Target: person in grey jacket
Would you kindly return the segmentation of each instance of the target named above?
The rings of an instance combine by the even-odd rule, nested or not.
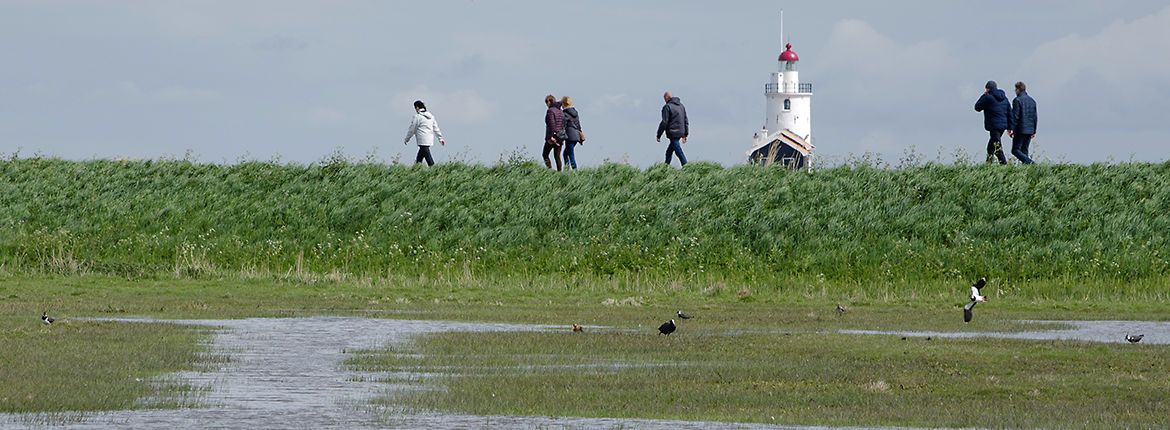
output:
[[[985,121],[985,130],[989,132],[990,138],[987,145],[987,162],[991,163],[994,155],[1002,165],[1007,163],[1002,147],[1001,140],[1005,130],[1011,129],[1010,122],[1010,114],[1011,106],[1003,90],[998,89],[996,81],[988,81],[985,86],[985,91],[976,103],[974,107],[977,112],[983,112]]]
[[[568,169],[577,170],[577,163],[575,157],[575,146],[584,144],[584,137],[578,112],[574,105],[571,97],[565,96],[560,100],[563,110],[566,139],[563,151],[564,166]]]
[[[414,105],[416,113],[409,128],[404,141],[404,145],[408,144],[411,139],[414,138],[419,149],[416,158],[416,165],[425,159],[429,167],[435,164],[430,151],[436,137],[441,145],[445,145],[445,140],[435,118],[427,109],[424,103],[420,100],[415,100]]]
[[[665,133],[670,143],[667,148],[665,156],[665,163],[670,165],[673,153],[677,154],[682,167],[688,163],[680,145],[686,143],[689,132],[689,123],[685,109],[679,97],[674,97],[670,91],[666,91],[663,96],[665,103],[661,112],[662,119],[657,131],[657,141],[661,142],[661,137]]]
[[[1012,139],[1012,154],[1025,164],[1034,164],[1028,153],[1030,144],[1036,133],[1038,120],[1036,102],[1027,94],[1025,83],[1018,81],[1015,85],[1016,97],[1013,101],[1011,110],[1009,135]]]

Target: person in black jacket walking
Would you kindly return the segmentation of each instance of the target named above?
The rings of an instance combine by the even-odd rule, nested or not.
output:
[[[1029,146],[1036,133],[1038,120],[1036,102],[1026,93],[1026,83],[1018,82],[1014,85],[1017,97],[1013,100],[1009,123],[1010,123],[1009,136],[1013,138],[1012,154],[1025,164],[1035,164],[1029,155]]]
[[[665,103],[662,109],[662,119],[657,131],[657,139],[659,143],[665,131],[670,143],[665,153],[665,163],[670,165],[673,153],[677,153],[681,167],[686,165],[687,161],[680,144],[686,143],[689,132],[689,123],[685,109],[679,97],[674,97],[670,91],[666,91],[663,96]]]
[[[564,166],[568,169],[577,170],[577,163],[575,157],[575,147],[579,144],[584,144],[584,136],[582,130],[578,111],[573,105],[572,97],[564,96],[561,100],[562,110],[564,117],[566,139],[563,151]]]
[[[987,162],[992,164],[994,156],[1002,165],[1007,163],[1002,147],[1001,139],[1005,130],[1011,129],[1010,120],[1010,114],[1011,106],[1003,90],[998,89],[996,81],[988,81],[985,86],[985,91],[974,106],[976,112],[984,112],[985,129],[991,135],[987,145]]]
[[[564,114],[561,109],[561,104],[552,94],[545,96],[545,102],[547,107],[545,119],[546,128],[542,155],[547,168],[552,168],[552,161],[549,156],[552,151],[555,162],[557,171],[562,171],[561,149],[566,139]]]

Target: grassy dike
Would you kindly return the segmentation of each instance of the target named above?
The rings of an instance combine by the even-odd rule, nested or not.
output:
[[[221,166],[180,161],[77,161],[11,158],[0,162],[0,327],[6,371],[0,386],[1,411],[89,410],[132,407],[153,389],[135,379],[196,365],[200,332],[185,328],[80,321],[83,316],[139,316],[207,318],[333,314],[607,326],[574,336],[567,333],[442,334],[424,337],[410,347],[357,354],[349,365],[365,369],[435,371],[434,390],[398,400],[422,409],[493,413],[658,417],[809,424],[1088,427],[1167,427],[1167,347],[973,339],[932,341],[834,335],[836,329],[1018,330],[1020,319],[1165,319],[1170,269],[1170,164],[1005,167],[931,164],[900,169],[855,165],[808,173],[694,163],[683,170],[606,165],[569,174],[554,174],[527,162],[488,167],[451,164],[431,169],[331,161],[304,166],[251,162]],[[979,307],[976,323],[964,327],[958,316],[966,284],[981,274],[992,279],[989,305]],[[700,315],[669,338],[654,335],[654,328],[681,307]],[[969,414],[959,381],[970,381],[981,396]],[[35,319],[44,308],[68,323],[46,329]],[[94,392],[66,402],[51,393]],[[29,351],[61,351],[61,359],[28,355]],[[836,302],[851,307],[845,318],[831,313]]]
[[[185,161],[80,161],[14,158],[0,162],[0,263],[15,272],[196,277],[224,274],[342,274],[377,278],[402,274],[528,277],[548,273],[583,277],[642,276],[681,280],[717,277],[725,282],[752,286],[817,279],[838,283],[960,281],[987,274],[1013,282],[1065,280],[1071,282],[1161,280],[1170,272],[1170,164],[983,166],[929,164],[899,169],[846,166],[811,173],[694,163],[681,170],[657,166],[644,171],[617,163],[560,175],[527,162],[485,167],[450,163],[432,169],[332,161],[306,165],[247,162],[231,165],[198,164]]]

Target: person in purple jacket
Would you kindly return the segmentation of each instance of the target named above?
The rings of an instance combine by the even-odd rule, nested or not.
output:
[[[565,130],[564,114],[561,109],[561,103],[552,95],[547,95],[545,101],[547,108],[545,118],[545,123],[546,127],[544,141],[544,145],[542,155],[547,168],[552,168],[552,160],[550,160],[550,152],[553,153],[557,171],[561,171],[563,167],[561,151],[563,145],[567,138]]]

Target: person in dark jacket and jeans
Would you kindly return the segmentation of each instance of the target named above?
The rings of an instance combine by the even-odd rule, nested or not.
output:
[[[1009,122],[1010,126],[1009,133],[1013,140],[1012,149],[1012,154],[1025,164],[1035,164],[1029,155],[1029,146],[1036,133],[1038,120],[1036,102],[1026,93],[1026,86],[1022,81],[1015,84],[1016,97],[1013,101]]]
[[[985,86],[985,91],[974,106],[976,112],[984,112],[985,129],[991,135],[987,145],[987,163],[993,162],[993,155],[1002,165],[1007,163],[1002,147],[1001,139],[1005,130],[1011,129],[1010,118],[1011,106],[1003,90],[998,89],[996,81],[988,81]]]
[[[665,163],[669,165],[672,158],[672,153],[677,153],[681,167],[686,165],[687,161],[680,144],[686,143],[689,132],[689,123],[685,109],[679,97],[674,97],[670,91],[666,91],[663,96],[665,103],[662,109],[662,119],[657,131],[657,141],[660,142],[664,131],[670,141],[665,156]]]
[[[575,146],[584,142],[578,110],[573,106],[573,102],[571,97],[566,96],[561,98],[561,104],[563,109],[566,140],[563,151],[564,165],[568,168],[576,170],[578,166],[575,157]]]
[[[565,134],[565,124],[564,115],[561,109],[561,105],[553,95],[546,95],[545,102],[547,107],[545,119],[546,130],[544,139],[543,156],[547,168],[552,168],[552,161],[549,157],[551,151],[553,154],[553,159],[555,159],[557,172],[562,170],[561,148],[567,137]]]

